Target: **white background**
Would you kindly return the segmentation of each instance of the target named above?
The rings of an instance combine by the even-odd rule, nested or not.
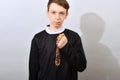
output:
[[[82,39],[83,44],[88,62],[88,64],[87,68],[84,72],[80,73],[79,74],[79,80],[119,80],[120,78],[120,47],[120,36],[119,38],[120,30],[120,9],[119,11],[120,5],[119,6],[120,2],[119,0],[67,0],[70,4],[69,16],[66,21],[65,20],[64,26],[77,32],[78,32]],[[34,35],[44,29],[45,29],[46,25],[50,23],[46,15],[46,7],[48,0],[0,0],[0,80],[28,80],[28,64],[30,47],[31,41]]]

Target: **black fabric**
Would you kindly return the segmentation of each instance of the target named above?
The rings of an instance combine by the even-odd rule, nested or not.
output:
[[[44,30],[34,36],[33,40],[32,38],[31,48],[29,62],[29,80],[78,80],[77,77],[78,71],[83,72],[86,67],[86,63],[87,63],[84,52],[80,37],[79,36],[77,33],[67,29],[63,32],[66,36],[68,40],[68,43],[61,49],[60,50],[61,58],[61,63],[59,67],[56,67],[55,64],[55,57],[56,43],[56,39],[59,34],[49,34]]]

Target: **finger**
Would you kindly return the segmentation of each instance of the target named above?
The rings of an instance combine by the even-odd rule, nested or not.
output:
[[[60,40],[61,40],[64,35],[64,33],[60,34],[59,34],[57,38],[56,44],[58,44]]]
[[[66,37],[64,35],[57,45],[60,49],[61,48],[64,47],[67,43],[68,42]]]
[[[60,34],[59,34],[57,38],[58,41],[60,41],[64,35],[64,33]]]

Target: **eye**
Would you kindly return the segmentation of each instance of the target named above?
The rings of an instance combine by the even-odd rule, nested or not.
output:
[[[50,13],[54,14],[57,12],[53,11]]]
[[[66,14],[64,12],[60,12],[61,16],[62,15]]]

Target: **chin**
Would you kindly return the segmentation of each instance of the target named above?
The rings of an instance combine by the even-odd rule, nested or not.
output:
[[[55,26],[56,28],[60,28],[62,26]]]
[[[55,28],[60,28],[61,26],[62,25],[57,24],[53,26],[57,27]]]

